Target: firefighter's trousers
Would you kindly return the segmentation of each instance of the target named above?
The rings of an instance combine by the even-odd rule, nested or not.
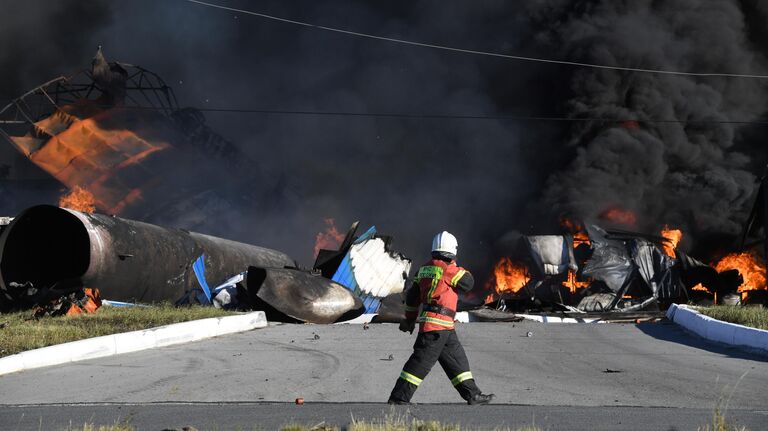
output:
[[[454,330],[441,330],[419,333],[414,346],[414,351],[404,366],[400,376],[397,380],[390,396],[390,400],[409,402],[420,384],[427,375],[435,363],[439,361],[443,369],[461,396],[466,400],[481,392],[477,386],[471,373],[465,352]]]

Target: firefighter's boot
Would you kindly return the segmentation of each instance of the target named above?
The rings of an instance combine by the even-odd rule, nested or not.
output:
[[[480,405],[487,404],[495,398],[495,394],[486,394],[478,393],[469,398],[466,402],[470,405]]]

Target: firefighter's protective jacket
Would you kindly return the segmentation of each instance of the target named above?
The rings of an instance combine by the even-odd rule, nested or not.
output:
[[[406,319],[420,323],[420,332],[425,332],[454,329],[454,316],[457,308],[458,298],[458,289],[467,292],[473,288],[474,280],[470,272],[457,265],[455,261],[448,262],[440,259],[433,259],[419,268],[412,286],[406,293],[405,309],[406,313]]]

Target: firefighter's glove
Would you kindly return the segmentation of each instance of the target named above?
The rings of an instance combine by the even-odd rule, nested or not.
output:
[[[399,330],[403,332],[408,332],[412,334],[415,328],[415,321],[414,321],[406,319],[400,321]]]

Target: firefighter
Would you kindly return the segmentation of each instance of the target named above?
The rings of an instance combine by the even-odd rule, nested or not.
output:
[[[468,293],[474,286],[474,280],[470,272],[457,265],[455,260],[458,246],[456,238],[450,233],[443,231],[435,236],[432,243],[432,259],[418,270],[414,283],[406,293],[405,309],[406,317],[400,324],[400,331],[412,333],[418,321],[420,328],[414,346],[414,352],[404,366],[388,400],[389,404],[409,404],[413,394],[434,365],[438,361],[461,396],[469,404],[488,404],[493,398],[494,394],[483,394],[476,384],[469,367],[468,359],[455,331],[454,322],[458,299],[458,289]]]

